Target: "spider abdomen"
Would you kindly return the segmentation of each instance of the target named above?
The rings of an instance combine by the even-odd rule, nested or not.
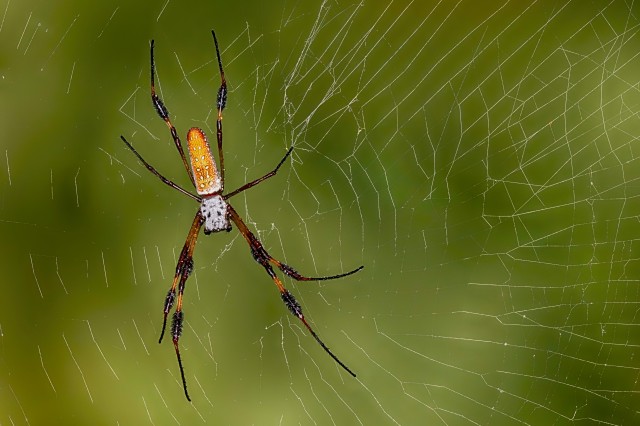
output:
[[[221,195],[214,195],[207,197],[203,197],[200,208],[204,221],[204,233],[209,234],[214,232],[227,231],[231,231],[231,226],[228,219],[227,204]]]
[[[195,127],[188,130],[187,139],[192,168],[193,175],[197,191],[199,195],[209,195],[218,192],[222,189],[222,183],[205,134],[201,129]]]

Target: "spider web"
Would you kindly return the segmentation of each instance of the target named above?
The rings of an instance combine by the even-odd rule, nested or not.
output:
[[[136,6],[105,2],[57,8],[48,2],[6,2],[0,5],[1,89],[0,247],[5,299],[0,315],[0,424],[593,424],[632,424],[638,422],[638,267],[640,164],[637,158],[640,53],[638,8],[634,2],[410,2],[340,1],[218,5],[169,2]],[[348,278],[320,283],[286,282],[320,337],[358,376],[352,379],[329,358],[283,305],[271,280],[254,261],[238,231],[199,238],[185,297],[185,329],[180,342],[192,403],[185,401],[171,339],[158,346],[162,303],[197,205],[152,177],[118,139],[123,133],[160,172],[187,188],[189,183],[168,132],[149,102],[148,41],[155,38],[158,87],[181,137],[193,125],[215,135],[215,94],[219,83],[210,28],[216,28],[231,93],[224,118],[225,181],[228,191],[271,170],[291,145],[295,150],[276,177],[232,199],[232,203],[272,255],[311,276],[336,274],[364,264],[366,269]]]

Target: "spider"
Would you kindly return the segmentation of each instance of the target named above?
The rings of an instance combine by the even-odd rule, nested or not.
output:
[[[288,276],[298,281],[316,281],[337,279],[359,272],[364,266],[359,267],[348,272],[331,276],[309,277],[300,274],[290,266],[276,259],[269,254],[258,239],[248,228],[240,216],[227,200],[236,195],[274,176],[292,152],[293,147],[289,148],[276,167],[270,172],[248,183],[229,193],[224,194],[224,160],[222,146],[223,137],[222,126],[222,115],[227,99],[227,88],[217,38],[212,30],[221,81],[216,100],[217,112],[216,130],[218,155],[221,169],[217,167],[205,134],[201,129],[194,127],[187,132],[187,139],[191,168],[188,163],[178,134],[170,119],[168,110],[155,91],[154,40],[150,42],[151,74],[151,99],[157,113],[166,123],[190,180],[197,193],[193,194],[162,175],[142,157],[130,143],[121,135],[121,139],[145,167],[165,184],[200,203],[200,207],[195,216],[178,260],[173,281],[165,299],[163,311],[163,324],[159,340],[161,344],[166,329],[168,313],[176,306],[172,319],[170,329],[186,398],[191,401],[187,388],[187,384],[179,348],[179,340],[182,333],[184,317],[183,308],[183,295],[186,282],[193,269],[193,254],[200,230],[203,226],[205,235],[222,231],[231,231],[233,222],[249,245],[253,259],[262,266],[275,284],[285,305],[292,314],[297,317],[328,355],[352,376],[356,376],[323,342],[308,323],[302,311],[302,307],[285,287],[274,271],[275,266]]]

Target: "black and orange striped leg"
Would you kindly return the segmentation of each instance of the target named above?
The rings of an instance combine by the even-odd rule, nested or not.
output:
[[[166,329],[167,317],[175,302],[176,308],[172,318],[171,327],[171,334],[178,362],[186,398],[191,402],[187,389],[187,385],[179,349],[179,339],[181,335],[183,326],[184,315],[182,311],[182,302],[185,285],[187,280],[193,269],[193,254],[198,235],[201,227],[204,221],[200,210],[198,210],[188,234],[187,238],[182,250],[176,267],[176,271],[172,285],[166,296],[163,313],[164,314],[162,330],[159,340],[161,344]],[[176,292],[177,294],[177,303],[176,300]]]
[[[220,167],[220,174],[222,187],[222,191],[224,187],[224,175],[225,171],[224,162],[224,156],[222,146],[223,141],[222,120],[222,113],[226,105],[228,91],[222,63],[217,39],[214,31],[212,29],[212,34],[214,42],[219,68],[221,83],[217,93],[216,103],[217,111],[216,129],[217,139],[217,145]]]
[[[324,343],[315,332],[306,320],[301,306],[294,297],[284,286],[282,282],[275,272],[271,264],[273,263],[287,275],[299,281],[314,281],[335,279],[350,275],[362,269],[363,266],[342,274],[324,277],[306,277],[299,274],[294,269],[270,256],[261,243],[249,229],[231,205],[228,205],[228,212],[229,216],[250,246],[251,252],[254,258],[265,270],[275,283],[281,295],[283,301],[291,313],[299,319],[323,349],[329,355],[346,371],[355,378],[356,374],[341,361]]]
[[[195,188],[195,182],[181,143],[181,141],[174,126],[170,121],[169,112],[163,102],[156,93],[155,84],[155,72],[154,49],[154,40],[151,40],[150,48],[151,72],[151,97],[153,105],[157,113],[165,122],[170,130],[174,143],[182,159],[186,172]]]

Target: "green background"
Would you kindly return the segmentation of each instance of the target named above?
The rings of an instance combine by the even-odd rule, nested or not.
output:
[[[638,246],[640,57],[638,7],[632,2],[262,2],[65,2],[11,2],[0,3],[0,267],[4,299],[0,311],[0,424],[631,424],[639,420]],[[185,295],[182,354],[193,403],[185,401],[171,341],[157,345],[163,301],[197,204],[153,178],[120,141],[121,133],[163,174],[186,187],[189,183],[164,123],[156,116],[149,99],[149,39],[155,39],[159,89],[181,137],[194,125],[214,136],[215,96],[219,82],[210,30],[216,28],[230,90],[224,121],[226,188],[233,189],[273,168],[290,145],[296,148],[277,176],[231,201],[272,254],[310,276],[334,274],[365,264],[363,272],[335,282],[298,283],[285,280],[320,336],[358,375],[356,380],[342,372],[286,310],[271,280],[254,261],[238,231],[200,238]]]

